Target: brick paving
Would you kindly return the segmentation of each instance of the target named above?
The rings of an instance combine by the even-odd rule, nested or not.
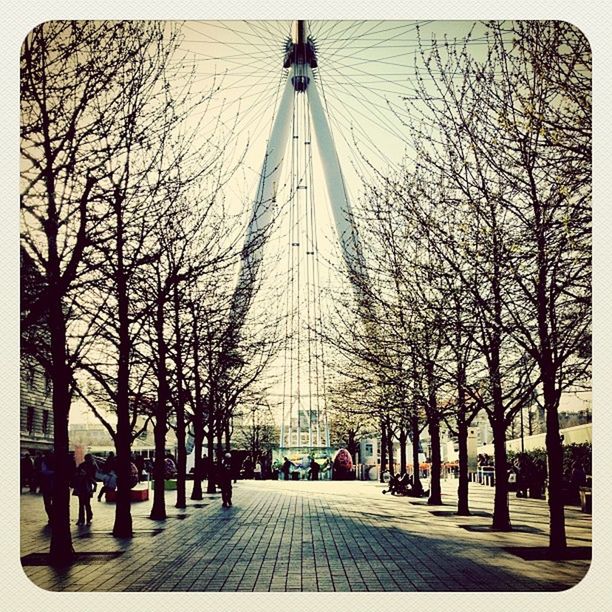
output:
[[[111,535],[115,504],[92,502],[94,517],[92,526],[73,526],[73,542],[76,552],[120,552],[116,558],[93,562],[84,561],[62,570],[44,566],[24,566],[24,572],[36,586],[53,591],[273,591],[277,592],[486,591],[562,591],[578,583],[588,571],[589,560],[550,561],[542,559],[527,561],[505,550],[509,546],[535,547],[547,545],[548,509],[544,500],[509,498],[514,532],[493,532],[489,529],[494,496],[492,488],[470,484],[471,517],[453,516],[456,502],[456,480],[443,481],[443,506],[428,506],[425,500],[381,495],[382,485],[370,482],[323,482],[241,481],[234,487],[233,508],[222,508],[220,495],[208,496],[202,501],[189,501],[185,510],[174,509],[175,492],[166,492],[168,520],[155,522],[148,518],[151,501],[132,504],[135,534],[132,540],[118,540]],[[40,495],[21,494],[21,555],[48,552],[49,534]],[[580,512],[579,508],[566,507],[568,545],[591,547],[591,516]],[[73,498],[73,518],[77,513],[77,499]]]

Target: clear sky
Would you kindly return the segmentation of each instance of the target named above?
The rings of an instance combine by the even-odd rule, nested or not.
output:
[[[316,85],[325,106],[353,206],[358,205],[363,180],[372,174],[369,163],[384,172],[411,154],[398,117],[404,117],[402,97],[413,91],[414,64],[418,62],[419,37],[426,48],[433,38],[462,38],[475,24],[463,21],[310,21],[307,28],[315,43],[318,62]],[[206,110],[200,136],[207,139],[220,123],[237,158],[245,155],[234,179],[226,188],[226,203],[232,213],[241,215],[244,225],[256,191],[266,146],[282,89],[287,77],[282,67],[285,45],[291,33],[291,21],[188,21],[180,26],[183,40],[174,65],[185,75],[195,71],[194,91],[203,93],[218,88]],[[265,287],[262,294],[272,291],[279,297],[273,304],[278,314],[290,307],[283,298],[290,273],[306,265],[306,241],[317,242],[317,267],[324,287],[343,285],[341,257],[323,183],[320,161],[313,141],[313,184],[308,187],[315,192],[316,239],[313,227],[309,236],[303,236],[299,256],[290,261],[287,255],[292,236],[292,214],[289,202],[292,198],[292,156],[288,148],[278,203],[278,219],[267,249],[265,264],[274,287]],[[77,405],[72,416],[73,421],[92,418]],[[302,293],[302,303],[296,301],[293,307],[299,311],[306,311]],[[475,37],[472,45],[476,53],[483,40]],[[306,274],[302,271],[301,284],[305,284]],[[305,106],[302,95],[297,105]],[[169,21],[169,28],[178,25]]]

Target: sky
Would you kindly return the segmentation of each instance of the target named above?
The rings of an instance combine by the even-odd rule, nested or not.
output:
[[[318,65],[315,75],[316,86],[324,103],[352,205],[358,208],[364,181],[373,178],[373,168],[385,173],[414,156],[401,122],[408,120],[402,99],[414,92],[414,68],[422,66],[418,47],[430,48],[432,40],[461,40],[471,31],[469,50],[475,57],[482,57],[486,48],[482,24],[469,21],[309,21],[307,28],[315,43]],[[282,66],[285,46],[291,31],[291,21],[189,21],[184,23],[168,22],[168,29],[179,27],[182,37],[181,47],[173,63],[181,75],[194,71],[194,92],[205,93],[218,87],[203,119],[201,136],[206,139],[220,122],[236,159],[241,158],[240,168],[225,191],[228,208],[246,223],[255,194],[267,143],[282,89],[287,78]],[[311,308],[303,288],[301,302],[293,298],[293,309],[286,298],[291,275],[295,276],[300,261],[302,288],[306,279],[307,251],[317,241],[316,266],[321,285],[330,293],[347,284],[342,272],[341,257],[325,191],[320,160],[313,140],[312,173],[313,209],[317,227],[295,229],[298,217],[304,221],[305,209],[296,215],[291,206],[296,165],[305,161],[293,159],[289,148],[285,156],[285,166],[277,203],[277,220],[265,254],[266,273],[271,278],[261,295],[275,294],[278,299],[255,305],[282,315],[289,310],[304,313]],[[286,357],[283,353],[274,366],[277,382],[273,390],[274,397],[282,395],[281,380]],[[79,408],[73,411],[73,420],[91,420],[86,411]],[[307,129],[296,114],[293,135]],[[311,312],[298,317],[314,326],[315,306]],[[292,253],[291,245],[300,233],[301,243],[297,257]],[[307,362],[306,344],[302,343],[300,369]],[[296,109],[304,108],[304,94],[296,94]],[[309,376],[309,372],[302,372],[302,384]]]
[[[364,181],[373,176],[373,168],[385,173],[413,155],[400,121],[406,119],[402,98],[414,91],[414,64],[420,65],[419,44],[427,49],[433,39],[462,39],[471,30],[475,30],[471,47],[477,55],[483,49],[482,26],[466,21],[308,21],[307,30],[315,44],[318,64],[314,80],[325,108],[352,206],[358,208]],[[201,120],[201,138],[207,138],[216,130],[222,131],[240,166],[225,190],[226,206],[246,225],[259,180],[267,143],[287,75],[283,67],[285,46],[291,32],[292,21],[189,21],[184,23],[168,22],[168,31],[179,27],[182,43],[173,63],[179,77],[193,72],[193,92],[204,94],[217,88],[203,116],[193,116],[194,123]],[[306,202],[294,199],[296,174],[307,174],[304,156],[293,157],[289,141],[278,198],[275,226],[264,255],[267,281],[253,310],[272,309],[277,317],[288,316],[287,334],[293,327],[297,340],[281,354],[263,378],[276,380],[271,390],[271,401],[277,403],[288,387],[294,387],[288,402],[311,402],[315,377],[319,390],[326,385],[320,363],[323,350],[306,329],[315,325],[316,314],[330,315],[325,296],[319,305],[306,286],[311,253],[315,253],[310,282],[316,277],[327,299],[346,286],[340,250],[324,184],[316,140],[304,134],[313,128],[302,118],[307,111],[303,94],[296,94],[296,108],[291,132],[298,142],[312,140],[312,176],[307,188],[314,194],[309,211],[313,220],[308,228]],[[88,410],[76,403],[70,419],[74,422],[92,421]],[[291,282],[296,289],[288,291]]]

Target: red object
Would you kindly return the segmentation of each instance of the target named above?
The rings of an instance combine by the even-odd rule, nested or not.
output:
[[[135,488],[130,490],[130,501],[145,501],[149,499],[149,492],[147,488]],[[107,491],[105,494],[107,502],[116,502],[117,493],[116,491]]]
[[[340,449],[335,456],[333,465],[334,471],[337,476],[342,477],[351,473],[353,467],[353,463],[352,458],[348,450],[344,449]]]

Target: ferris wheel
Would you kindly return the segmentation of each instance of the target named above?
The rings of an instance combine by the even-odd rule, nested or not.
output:
[[[335,267],[352,288],[353,299],[359,309],[366,301],[367,279],[363,251],[349,193],[357,165],[362,176],[369,170],[365,158],[388,164],[406,152],[400,119],[404,108],[402,100],[410,91],[410,60],[418,45],[416,30],[426,22],[307,22],[301,21],[208,24],[207,35],[211,43],[226,42],[214,52],[201,50],[199,59],[210,67],[225,58],[224,87],[241,92],[235,99],[237,124],[252,131],[253,139],[266,140],[265,150],[260,155],[255,194],[249,207],[240,266],[230,310],[233,330],[238,330],[250,311],[263,267],[269,266],[271,256],[284,261],[277,278],[281,286],[276,307],[284,310],[285,338],[280,367],[280,448],[328,447],[330,443],[327,394],[328,376],[322,330],[324,316],[322,270]],[[323,248],[322,235],[331,228],[333,247]],[[201,32],[195,24],[186,27]]]

